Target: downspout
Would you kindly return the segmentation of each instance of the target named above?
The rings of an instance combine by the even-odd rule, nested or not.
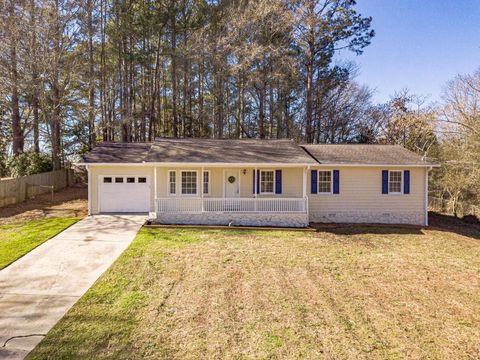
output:
[[[425,186],[424,203],[425,219],[424,224],[425,226],[429,226],[428,219],[428,185],[429,171],[432,170],[432,167],[429,167],[425,169]]]
[[[91,196],[92,186],[93,185],[91,181],[91,170],[89,165],[87,165],[86,168],[88,176],[87,179],[88,197],[88,216],[91,216],[92,214],[92,206],[91,202],[92,198]]]

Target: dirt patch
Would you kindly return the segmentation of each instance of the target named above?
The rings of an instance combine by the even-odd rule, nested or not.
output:
[[[87,192],[87,188],[83,187],[72,187],[55,192],[52,199],[51,194],[42,194],[21,203],[10,205],[0,208],[0,225],[5,224],[49,217],[82,217],[86,216],[88,211]]]

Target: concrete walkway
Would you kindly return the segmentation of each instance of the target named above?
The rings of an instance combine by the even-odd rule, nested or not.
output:
[[[41,245],[0,272],[0,359],[22,359],[41,341],[43,337],[129,245],[145,220],[147,215],[98,215],[83,219],[55,237]],[[16,336],[20,337],[7,340]]]

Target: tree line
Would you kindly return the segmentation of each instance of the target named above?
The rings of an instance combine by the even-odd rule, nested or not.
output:
[[[348,66],[332,65],[335,52],[344,49],[360,54],[374,36],[370,18],[357,13],[354,0],[223,0],[2,0],[1,17],[1,75],[4,80],[1,90],[3,123],[11,125],[4,130],[10,132],[12,155],[17,155],[29,149],[39,153],[42,144],[51,151],[54,168],[59,168],[64,158],[81,147],[91,149],[97,141],[150,141],[156,136],[188,137],[281,138],[296,138],[308,142],[321,141],[326,124],[320,116],[326,107],[330,91],[350,85],[350,70]]]

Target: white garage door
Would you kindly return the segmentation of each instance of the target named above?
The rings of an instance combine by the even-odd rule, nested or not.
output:
[[[150,208],[150,178],[147,176],[141,176],[105,175],[101,175],[99,178],[99,206],[100,212],[149,212]]]

